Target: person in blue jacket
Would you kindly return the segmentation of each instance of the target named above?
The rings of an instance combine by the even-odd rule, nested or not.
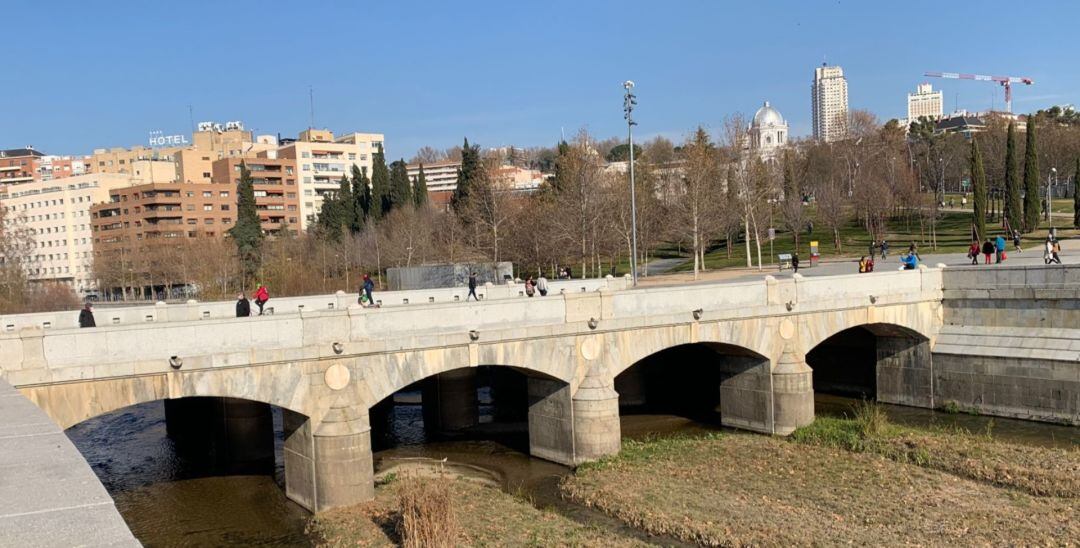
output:
[[[918,263],[918,259],[915,253],[909,252],[901,257],[902,268],[906,270],[912,270],[917,268]]]
[[[1004,251],[1005,253],[1006,240],[1002,235],[998,235],[995,240],[996,256],[996,263],[1001,263],[1003,259]]]

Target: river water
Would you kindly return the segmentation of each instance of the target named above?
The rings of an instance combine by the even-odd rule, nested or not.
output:
[[[116,506],[138,539],[148,546],[310,546],[312,540],[304,533],[308,512],[285,498],[280,413],[275,408],[276,466],[263,475],[224,475],[211,464],[180,454],[166,434],[163,403],[155,402],[131,407],[81,423],[66,431],[116,501]],[[374,445],[388,448],[375,451],[376,475],[386,474],[408,466],[446,459],[456,473],[483,479],[512,493],[523,493],[539,507],[551,507],[574,519],[596,523],[631,537],[639,533],[599,513],[563,501],[558,497],[557,482],[570,471],[567,467],[530,457],[524,451],[528,441],[524,423],[492,423],[492,408],[485,392],[481,389],[481,424],[465,439],[429,440],[424,430],[418,394],[400,394],[391,416],[392,428]],[[1080,444],[1080,428],[884,405],[892,421],[903,424],[959,427],[974,432],[985,432],[989,422],[995,439],[1022,444],[1070,448]],[[693,434],[715,431],[720,428],[671,415],[631,415],[623,417],[623,437],[640,438],[656,435]],[[841,415],[849,412],[855,400],[823,395],[815,398],[818,415]]]

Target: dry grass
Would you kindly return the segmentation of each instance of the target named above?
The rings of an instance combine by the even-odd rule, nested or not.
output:
[[[465,479],[448,480],[448,491],[461,531],[455,546],[602,546],[627,547],[646,546],[641,542],[594,526],[581,524],[553,511],[538,509],[519,497]],[[369,503],[330,511],[314,517],[307,528],[318,545],[339,547],[352,546],[383,547],[403,545],[398,526],[402,517],[399,510],[399,493],[404,481],[398,479],[377,486],[375,500]]]
[[[1052,545],[1080,537],[1080,515],[1073,499],[1037,497],[870,454],[860,454],[837,448],[813,446],[753,434],[733,434],[713,438],[625,442],[621,455],[581,469],[562,483],[563,493],[575,500],[598,508],[642,530],[708,546],[737,545],[825,545],[853,543],[863,545]]]
[[[1018,489],[1033,495],[1072,498],[1080,498],[1080,447],[1071,450],[1010,444],[994,440],[990,433],[974,434],[966,431],[905,427],[889,423],[883,409],[872,403],[860,403],[856,407],[853,419],[820,417],[811,425],[797,430],[790,439],[799,443],[840,448],[851,451],[877,454],[898,462],[909,463],[1004,487]]]
[[[443,474],[433,478],[412,476],[404,479],[398,492],[400,516],[399,531],[402,544],[405,548],[449,548],[457,545],[460,531],[451,494],[451,480]]]

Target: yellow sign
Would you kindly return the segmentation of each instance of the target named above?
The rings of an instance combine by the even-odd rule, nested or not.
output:
[[[819,242],[817,241],[811,241],[810,244],[811,247],[817,247],[819,246]]]

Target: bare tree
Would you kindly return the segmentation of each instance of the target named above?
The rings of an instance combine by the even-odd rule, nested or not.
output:
[[[709,225],[714,218],[715,206],[721,197],[720,188],[721,182],[718,152],[704,128],[699,126],[695,132],[686,139],[683,146],[686,159],[683,194],[677,204],[676,220],[685,238],[689,241],[694,257],[694,275],[696,280],[703,267],[704,250],[707,244],[706,234],[711,233]]]
[[[420,148],[414,156],[410,159],[409,164],[415,164],[422,163],[426,165],[444,161],[447,159],[446,153],[433,148],[429,146],[425,146]]]

